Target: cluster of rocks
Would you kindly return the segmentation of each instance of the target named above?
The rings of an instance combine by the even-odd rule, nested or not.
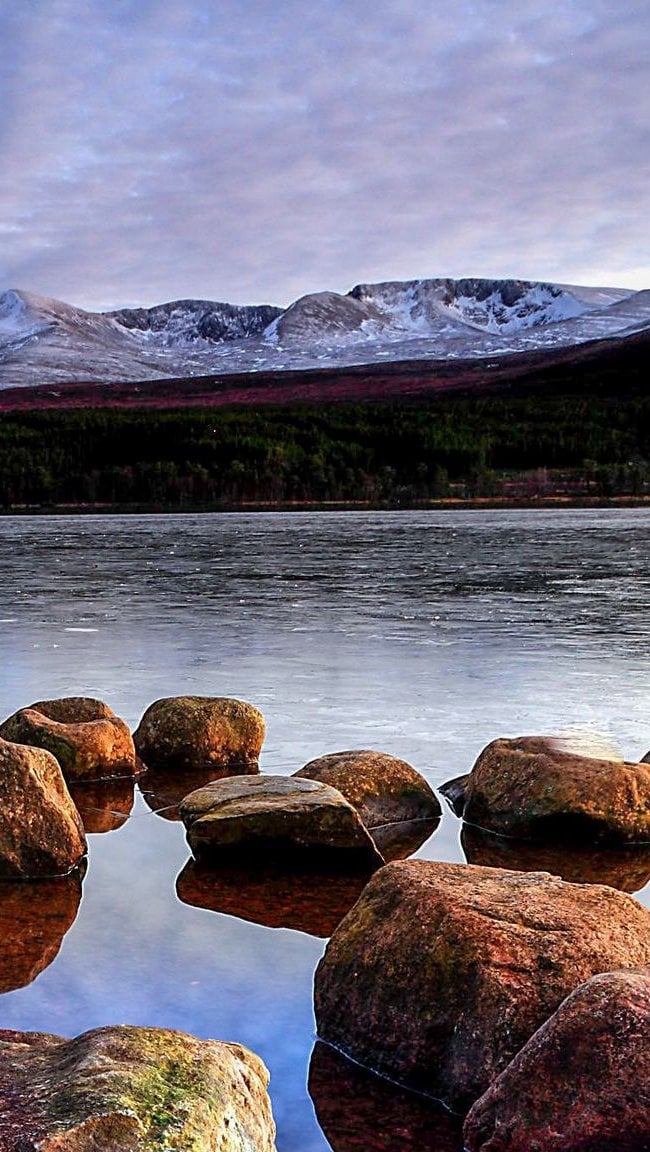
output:
[[[437,827],[441,814],[437,797],[422,776],[403,760],[372,750],[346,751],[313,759],[291,777],[261,774],[258,765],[266,728],[260,711],[240,700],[186,696],[155,701],[134,732],[102,702],[81,697],[35,703],[0,724],[0,762],[8,801],[0,815],[0,876],[6,879],[68,877],[53,954],[77,909],[86,831],[105,831],[129,815],[135,777],[147,804],[166,818],[183,820],[192,857],[177,880],[177,893],[186,903],[331,937],[315,976],[314,998],[319,1044],[309,1079],[332,1126],[339,1096],[321,1088],[343,1055],[416,1093],[411,1147],[417,1147],[439,1100],[456,1115],[436,1113],[441,1148],[457,1148],[461,1137],[467,1152],[639,1152],[650,1147],[650,1102],[645,1087],[650,1069],[650,913],[622,890],[634,891],[650,872],[650,764],[629,764],[610,749],[579,749],[564,740],[536,737],[494,741],[480,755],[471,773],[441,788],[462,823],[467,866],[406,859]],[[0,1032],[0,1147],[43,1150],[221,1148],[226,1152],[273,1152],[274,1132],[266,1088],[268,1077],[257,1057],[237,1047],[154,1029],[108,1028],[70,1040],[34,1034]],[[12,960],[25,984],[50,960],[24,938]],[[539,869],[551,856],[548,842],[565,847],[567,880]],[[107,782],[115,792],[109,817],[92,793]],[[570,882],[606,878],[609,884]]]

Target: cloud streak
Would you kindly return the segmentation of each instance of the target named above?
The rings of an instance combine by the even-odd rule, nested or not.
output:
[[[114,1],[109,7],[97,0],[25,0],[17,11],[0,1],[0,91],[4,111],[0,131],[0,283],[52,294],[91,308],[188,296],[285,303],[303,292],[325,288],[345,290],[357,281],[435,275],[518,275],[570,281],[650,286],[646,220],[650,217],[650,15],[645,4],[625,0],[614,10],[608,0],[558,0],[551,14],[535,0],[478,0],[451,5],[420,0],[376,0],[371,10],[359,0],[245,5],[224,0]]]

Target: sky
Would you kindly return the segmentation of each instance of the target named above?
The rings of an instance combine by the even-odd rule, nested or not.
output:
[[[650,5],[639,0],[317,0],[0,0],[0,291],[19,287],[97,310],[188,297],[284,305],[310,291],[347,291],[357,282],[440,276],[512,277],[639,288],[650,287]]]

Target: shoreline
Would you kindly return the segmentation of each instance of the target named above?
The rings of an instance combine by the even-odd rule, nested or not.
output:
[[[650,494],[610,497],[574,497],[562,495],[533,498],[503,497],[441,498],[399,503],[363,501],[248,501],[219,504],[188,504],[184,506],[159,504],[82,503],[66,503],[47,505],[13,505],[0,509],[0,517],[75,515],[156,515],[266,513],[297,513],[354,511],[363,512],[437,511],[588,510],[614,508],[650,508]]]

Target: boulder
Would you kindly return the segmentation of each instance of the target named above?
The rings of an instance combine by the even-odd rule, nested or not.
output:
[[[473,767],[467,786],[463,817],[468,822],[505,835],[530,839],[558,839],[618,844],[650,842],[650,765],[597,758],[572,752],[565,741],[547,737],[521,737],[495,740],[484,749]]]
[[[367,880],[367,873],[354,871],[349,874],[332,870],[301,869],[280,864],[229,865],[224,862],[218,869],[189,860],[177,878],[176,894],[183,903],[236,917],[240,919],[274,928],[285,928],[319,937],[328,938],[361,894]]]
[[[459,817],[463,816],[466,797],[467,787],[470,777],[469,773],[464,775],[454,778],[444,783],[439,789],[444,798],[455,815]]]
[[[135,751],[131,734],[126,724],[103,701],[82,697],[69,697],[37,702],[9,717],[0,727],[0,736],[14,742],[46,749],[56,757],[67,780],[92,779],[114,776],[133,775],[136,771]]]
[[[342,866],[352,865],[373,870],[382,864],[383,860],[355,810],[337,790],[319,782],[291,777],[269,776],[243,776],[216,781],[186,796],[180,807],[181,817],[187,830],[188,843],[195,857],[202,861],[236,854],[248,857],[254,854],[269,862],[291,855],[303,860],[310,858],[315,862],[338,860]]]
[[[370,830],[375,845],[385,861],[404,859],[415,853],[433,834],[440,825],[440,817],[429,820],[424,819],[387,824]]]
[[[28,884],[21,881],[3,881],[0,885],[0,994],[27,986],[55,960],[65,935],[75,920],[81,899],[84,863],[67,876],[49,880],[35,880]]]
[[[393,823],[437,818],[441,817],[441,808],[435,794],[425,779],[406,762],[388,754],[370,750],[354,750],[329,754],[310,761],[293,776],[316,780],[336,788],[358,812],[363,823],[369,829]]]
[[[569,846],[555,842],[549,843],[511,839],[463,822],[460,835],[460,843],[469,864],[518,871],[547,871],[573,883],[593,883],[604,884],[628,893],[640,892],[650,881],[650,844],[622,847],[591,847],[584,845]]]
[[[319,1123],[333,1152],[462,1152],[462,1120],[433,1099],[402,1089],[354,1063],[328,1045],[318,1041],[313,1050],[309,1069],[308,1088]]]
[[[165,1029],[118,1026],[94,1029],[70,1040],[47,1034],[0,1031],[0,1147],[7,1152],[169,1152],[173,1149],[196,1152],[275,1152],[275,1131],[267,1089],[269,1076],[260,1058],[238,1045],[205,1040]]]
[[[85,856],[86,844],[82,822],[71,798],[57,760],[46,750],[13,743],[0,737],[0,780],[2,784],[2,804],[0,808],[0,879],[26,879],[62,875],[71,871]]]
[[[619,971],[595,976],[574,991],[531,1038],[470,1111],[465,1124],[465,1145],[469,1152],[641,1152],[650,1147],[650,971],[641,972]]]
[[[464,1110],[479,1097],[536,1030],[577,986],[599,971],[650,964],[650,913],[630,897],[604,886],[572,885],[544,873],[523,873],[425,861],[390,862],[372,877],[356,904],[335,931],[315,974],[315,1006],[318,1035],[355,1060],[406,1086],[436,1096],[455,1109]]]
[[[134,735],[137,752],[148,768],[165,768],[175,770],[189,770],[209,768],[226,769],[233,773],[257,773],[258,761],[265,733],[264,715],[249,703],[229,698],[193,696],[183,696],[157,700],[146,710]]]

